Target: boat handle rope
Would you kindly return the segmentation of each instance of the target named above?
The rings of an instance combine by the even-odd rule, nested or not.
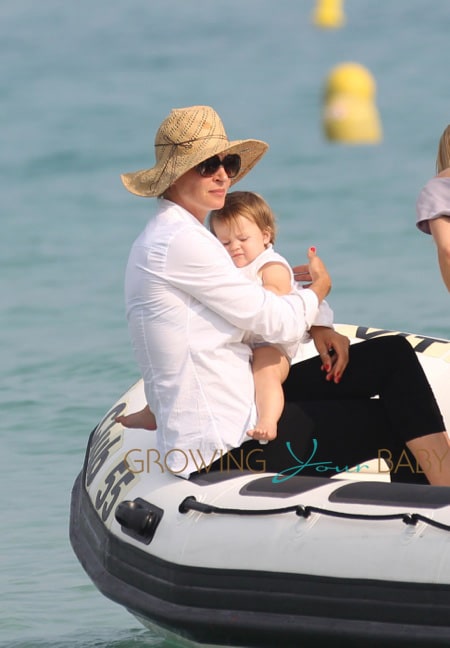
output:
[[[429,525],[445,531],[450,531],[450,525],[439,522],[432,519],[419,513],[402,513],[379,515],[370,514],[350,513],[325,509],[313,506],[294,505],[282,508],[264,509],[244,509],[224,508],[211,505],[203,502],[199,502],[194,496],[189,496],[184,499],[179,506],[179,512],[184,514],[190,511],[195,511],[207,514],[213,513],[217,514],[251,516],[273,515],[293,512],[298,516],[306,519],[313,513],[317,513],[322,515],[340,518],[374,521],[397,520],[401,520],[404,524],[414,526],[420,521],[427,523]]]

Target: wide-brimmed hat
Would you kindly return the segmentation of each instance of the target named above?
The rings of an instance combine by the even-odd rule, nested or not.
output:
[[[201,162],[217,154],[227,153],[241,155],[241,167],[239,172],[231,181],[232,185],[248,173],[268,149],[268,144],[262,141],[252,139],[229,141],[219,115],[210,106],[193,106],[188,108],[173,109],[158,129],[155,139],[155,151],[156,165],[149,169],[145,169],[121,175],[122,182],[130,192],[140,196],[153,197],[162,195],[167,188],[185,173]]]

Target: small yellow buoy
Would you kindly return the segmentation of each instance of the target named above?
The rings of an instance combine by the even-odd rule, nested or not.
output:
[[[312,21],[316,26],[326,28],[334,28],[341,27],[345,22],[342,6],[342,0],[317,0],[316,6],[312,15]]]
[[[376,86],[374,78],[366,68],[357,63],[345,63],[335,67],[330,73],[325,86],[324,97],[324,105],[322,118],[325,135],[329,140],[357,144],[371,144],[378,143],[382,138],[382,129],[378,112],[375,102]]]

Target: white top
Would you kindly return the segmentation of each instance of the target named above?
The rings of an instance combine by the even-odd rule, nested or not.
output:
[[[292,289],[294,286],[294,278],[292,270],[286,259],[275,251],[271,243],[268,247],[251,262],[247,265],[240,268],[242,273],[251,280],[262,286],[262,278],[260,272],[262,267],[268,263],[279,263],[287,267],[290,275]]]
[[[134,350],[144,382],[146,398],[158,421],[157,440],[161,464],[168,470],[184,477],[199,469],[203,458],[206,466],[233,447],[238,447],[246,438],[246,432],[256,424],[253,378],[250,363],[251,350],[243,341],[245,331],[252,331],[263,336],[270,343],[292,343],[301,338],[314,322],[319,310],[317,296],[310,288],[280,297],[244,277],[219,241],[190,213],[170,201],[158,199],[158,210],[134,243],[130,252],[125,279],[125,293],[128,322]]]
[[[428,221],[444,216],[450,216],[450,177],[434,177],[423,187],[418,197],[416,205],[416,210],[417,216],[416,225],[423,233],[431,234],[429,223]]]

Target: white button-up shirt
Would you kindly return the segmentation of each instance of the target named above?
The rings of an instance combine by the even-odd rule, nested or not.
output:
[[[167,200],[159,199],[157,212],[132,246],[126,271],[125,292],[128,323],[135,354],[144,381],[146,398],[157,419],[157,437],[161,463],[169,471],[184,477],[215,460],[247,439],[246,432],[256,424],[253,378],[250,363],[251,349],[242,341],[247,330],[265,337],[266,342],[290,344],[302,337],[320,314],[317,296],[311,289],[301,290],[292,295],[278,296],[244,277],[219,241],[193,216],[183,208]]]

